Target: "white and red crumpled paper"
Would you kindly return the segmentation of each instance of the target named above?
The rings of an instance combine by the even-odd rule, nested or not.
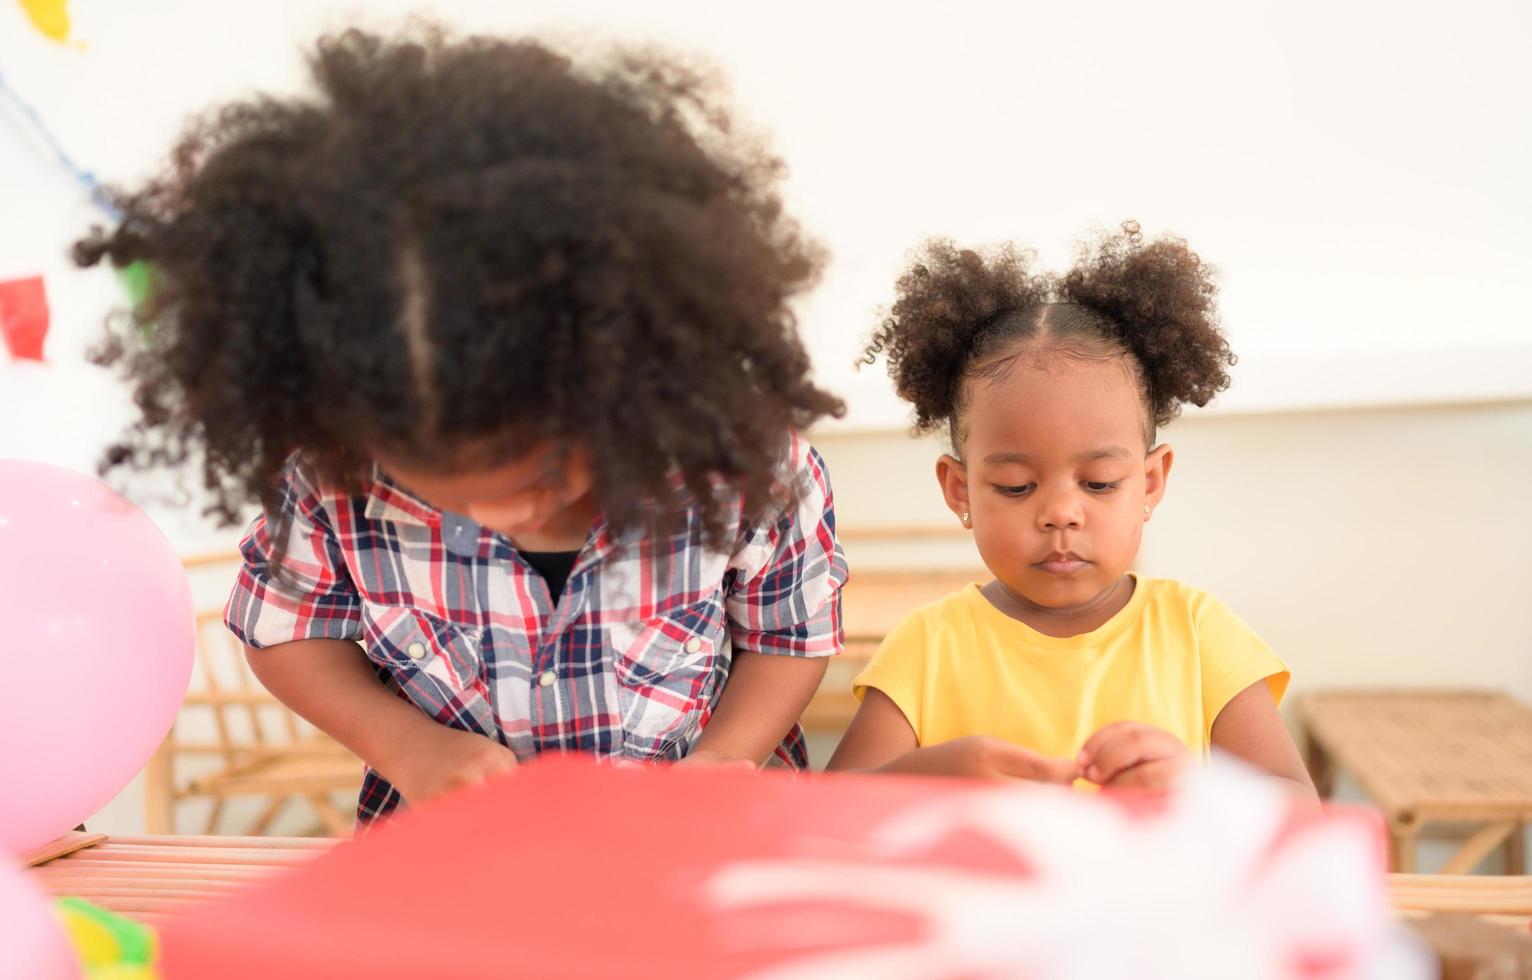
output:
[[[1041,787],[972,787],[901,808],[873,824],[857,853],[838,859],[802,856],[728,864],[709,881],[710,896],[725,909],[758,909],[786,903],[831,902],[913,916],[921,922],[918,936],[867,948],[841,949],[797,957],[754,975],[775,980],[817,980],[853,976],[896,978],[959,976],[1050,978],[1406,978],[1435,976],[1434,967],[1392,920],[1387,902],[1380,825],[1368,812],[1297,806],[1270,780],[1233,763],[1217,762],[1201,769],[1172,795],[1111,800]],[[970,834],[1012,859],[1010,866],[904,864],[905,856],[938,853]]]
[[[568,758],[545,759],[501,779],[403,814],[390,825],[284,876],[172,920],[162,932],[164,977],[505,977],[752,977],[790,980],[829,978],[1234,978],[1260,980],[1429,977],[1435,968],[1392,922],[1386,896],[1380,823],[1366,811],[1294,803],[1269,780],[1232,764],[1209,764],[1168,797],[1107,797],[1048,787],[850,775],[805,777],[704,769],[632,770]]]

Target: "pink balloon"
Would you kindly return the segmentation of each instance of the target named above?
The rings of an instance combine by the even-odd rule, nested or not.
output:
[[[169,730],[188,685],[196,640],[190,586],[173,546],[141,510],[96,479],[32,460],[0,460],[0,796],[0,852],[25,853],[74,828],[121,790],[145,764]]]
[[[80,976],[78,961],[48,898],[26,876],[24,869],[16,867],[8,855],[0,855],[0,980],[77,980]]]

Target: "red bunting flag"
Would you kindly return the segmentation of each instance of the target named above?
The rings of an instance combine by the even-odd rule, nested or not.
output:
[[[12,358],[41,361],[50,318],[44,282],[40,275],[0,282],[0,333]]]

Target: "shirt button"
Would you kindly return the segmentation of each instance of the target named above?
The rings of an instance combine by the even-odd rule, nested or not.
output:
[[[702,648],[702,641],[696,637],[692,637],[685,642],[684,648],[687,653],[695,654]]]
[[[550,670],[544,672],[539,676],[538,681],[539,685],[543,687],[549,687],[556,681],[556,675],[554,671]]]
[[[427,654],[427,647],[421,642],[417,641],[411,643],[407,648],[407,653],[410,658],[417,661],[424,659]]]

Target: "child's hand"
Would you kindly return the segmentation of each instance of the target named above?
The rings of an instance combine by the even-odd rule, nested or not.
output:
[[[1157,790],[1168,789],[1192,760],[1192,754],[1179,739],[1164,729],[1136,722],[1118,722],[1101,728],[1089,738],[1075,760],[1084,778],[1104,787],[1122,788],[1127,787]]]
[[[1044,756],[1004,740],[987,736],[968,736],[911,751],[878,768],[877,772],[948,776],[982,779],[1018,779],[1067,785],[1080,775],[1073,761]]]
[[[482,735],[432,723],[431,729],[415,733],[409,747],[383,775],[393,783],[409,804],[418,804],[460,788],[481,783],[498,773],[514,770],[519,766],[515,754],[501,743]]]

